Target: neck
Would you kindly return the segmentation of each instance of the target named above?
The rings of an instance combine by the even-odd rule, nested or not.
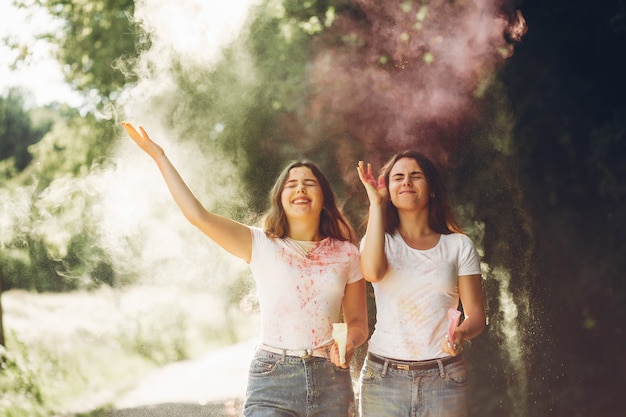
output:
[[[416,239],[420,239],[432,236],[436,234],[433,230],[428,227],[425,228],[413,227],[405,225],[400,225],[397,229],[400,234],[403,238],[412,240]]]
[[[399,212],[399,225],[397,229],[403,237],[415,237],[417,238],[430,235],[433,233],[429,225],[428,218],[428,211],[410,212]]]
[[[427,219],[420,217],[413,216],[413,217],[400,217],[400,223],[397,230],[406,244],[415,249],[420,250],[427,250],[436,246],[439,239],[440,234],[435,232],[429,227]]]
[[[289,230],[287,234],[288,237],[295,240],[306,241],[321,241],[321,236],[319,232],[319,222],[289,222]]]

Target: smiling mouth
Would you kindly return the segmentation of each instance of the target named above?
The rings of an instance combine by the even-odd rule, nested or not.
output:
[[[309,199],[303,198],[297,198],[292,201],[292,204],[307,204],[311,201]]]

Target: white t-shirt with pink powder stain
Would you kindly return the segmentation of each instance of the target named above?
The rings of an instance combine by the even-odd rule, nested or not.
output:
[[[379,281],[373,283],[377,311],[375,329],[369,343],[369,352],[388,358],[411,361],[427,360],[447,356],[440,348],[440,340],[447,334],[448,322],[447,313],[449,308],[457,308],[459,301],[458,276],[481,274],[480,261],[472,241],[465,235],[456,233],[442,236],[436,246],[427,250],[417,250],[409,247],[397,231],[393,235],[385,234],[385,251],[388,261],[389,268],[385,276]]]
[[[332,323],[340,321],[342,301],[346,285],[362,279],[360,269],[358,248],[353,243],[327,238],[317,243],[308,253],[291,239],[272,239],[267,237],[263,230],[257,227],[250,227],[252,235],[252,253],[250,265],[256,284],[256,290],[260,306],[261,322],[261,343],[274,347],[295,350],[316,348],[332,342]]]

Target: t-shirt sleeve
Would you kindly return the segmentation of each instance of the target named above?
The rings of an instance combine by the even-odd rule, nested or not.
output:
[[[258,255],[268,243],[268,239],[265,233],[261,228],[254,226],[249,226],[250,231],[252,238],[252,251],[250,264],[252,265],[255,261],[255,259],[260,255]]]
[[[460,241],[459,260],[458,275],[461,276],[481,274],[480,261],[478,254],[472,241],[468,236],[460,234]]]
[[[358,248],[352,244],[349,245],[352,247],[349,258],[350,260],[350,264],[348,270],[349,276],[348,280],[348,284],[356,282],[364,278],[361,272],[360,265],[360,253]]]

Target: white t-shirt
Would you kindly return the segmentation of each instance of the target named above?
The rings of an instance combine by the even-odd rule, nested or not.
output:
[[[436,246],[427,250],[417,250],[408,246],[397,230],[393,235],[385,234],[385,250],[389,267],[387,273],[380,281],[372,283],[375,295],[377,311],[375,329],[369,343],[369,351],[382,357],[411,361],[427,360],[447,356],[441,349],[439,343],[446,333],[448,325],[447,312],[449,308],[457,308],[459,301],[458,276],[481,274],[480,261],[471,239],[465,235],[456,233],[442,236]]]
[[[269,239],[261,228],[250,227],[252,235],[252,253],[250,267],[255,280],[261,315],[261,342],[274,347],[297,350],[302,349],[313,349],[327,344],[332,341],[332,323],[340,321],[341,307],[346,285],[362,279],[360,269],[358,248],[352,243],[329,238],[324,239],[316,244],[307,254],[307,249],[290,239]]]

